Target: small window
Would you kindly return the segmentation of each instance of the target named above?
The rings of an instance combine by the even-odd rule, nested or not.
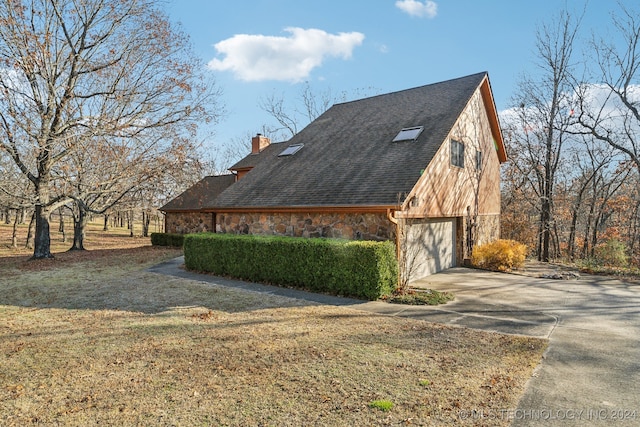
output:
[[[464,166],[464,144],[458,141],[451,140],[451,165],[463,168]]]
[[[393,140],[392,142],[407,141],[416,140],[422,131],[424,126],[418,126],[420,127],[404,128],[402,129]]]
[[[476,164],[476,170],[480,171],[481,169],[482,171],[482,151],[476,150],[476,158],[475,156]]]
[[[300,150],[303,146],[305,144],[293,144],[295,145],[291,145],[281,152],[278,156],[289,156],[294,154]]]

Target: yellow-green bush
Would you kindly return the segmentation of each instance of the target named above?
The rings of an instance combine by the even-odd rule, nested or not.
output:
[[[523,244],[513,240],[500,239],[490,243],[475,247],[472,253],[471,262],[473,266],[483,269],[495,271],[509,271],[515,268],[519,268],[523,266],[526,257],[527,247]]]
[[[616,239],[610,239],[605,242],[596,246],[594,251],[595,253],[595,260],[602,265],[612,267],[619,267],[621,268],[628,267],[629,263],[629,258],[627,255],[627,248],[624,243]]]

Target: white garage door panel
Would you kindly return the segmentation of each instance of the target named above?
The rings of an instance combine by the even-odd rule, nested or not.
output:
[[[425,223],[411,225],[408,234],[408,260],[410,264],[411,274],[410,281],[417,280],[425,276],[453,267],[455,263],[455,218],[449,219],[430,220]]]

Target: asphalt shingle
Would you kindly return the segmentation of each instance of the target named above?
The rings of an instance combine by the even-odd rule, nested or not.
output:
[[[205,177],[159,209],[161,211],[192,211],[201,209],[205,204],[209,204],[221,193],[235,181],[235,176],[231,174],[226,175],[212,176]]]
[[[470,99],[487,74],[483,72],[469,76],[401,91],[334,105],[287,142],[272,144],[259,154],[251,154],[235,166],[255,166],[248,174],[224,191],[214,201],[210,198],[206,208],[246,208],[370,206],[392,206],[397,204],[400,196],[410,191],[445,139]],[[415,141],[391,142],[401,129],[423,125],[424,129]],[[291,156],[278,156],[284,149],[293,144],[304,144],[303,148]]]

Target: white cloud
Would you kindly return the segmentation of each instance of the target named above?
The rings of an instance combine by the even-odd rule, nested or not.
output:
[[[437,3],[433,1],[429,0],[425,0],[424,3],[420,1],[416,0],[398,0],[394,3],[396,7],[412,16],[434,18],[437,14]]]
[[[290,33],[289,37],[239,34],[213,45],[219,54],[224,55],[224,59],[214,58],[208,64],[209,68],[219,71],[232,71],[237,79],[247,81],[256,81],[273,80],[297,82],[306,79],[313,69],[321,65],[326,57],[350,58],[355,47],[361,45],[364,39],[364,34],[356,32],[333,34],[317,29],[306,29],[294,27],[285,28],[285,32]]]
[[[611,90],[607,85],[601,84],[583,84],[579,89],[581,93],[573,95],[572,101],[575,106],[575,114],[583,113],[587,117],[597,117],[601,127],[608,129],[613,133],[618,133],[623,135],[619,138],[623,141],[626,137],[626,132],[622,131],[633,129],[630,133],[636,133],[640,132],[638,121],[633,118],[633,111],[616,95]],[[640,85],[631,84],[626,90],[629,101],[637,105],[640,100]],[[582,104],[579,103],[579,96],[582,97]]]
[[[578,92],[563,93],[560,102],[560,114],[574,118],[572,131],[578,133],[586,131],[576,122],[579,115],[584,121],[592,124],[597,122],[598,127],[603,134],[608,133],[618,139],[620,144],[624,146],[627,133],[640,133],[640,126],[637,121],[629,116],[634,113],[615,95],[606,84],[585,83],[577,88]],[[522,107],[513,107],[499,112],[500,120],[505,129],[510,129],[517,132],[521,130],[527,131],[544,129],[546,116],[541,116],[539,108],[524,106]],[[640,102],[640,85],[630,85],[627,90],[629,99],[635,103]],[[528,118],[525,125],[522,121],[521,116],[524,112]],[[546,105],[548,110],[551,106]]]

